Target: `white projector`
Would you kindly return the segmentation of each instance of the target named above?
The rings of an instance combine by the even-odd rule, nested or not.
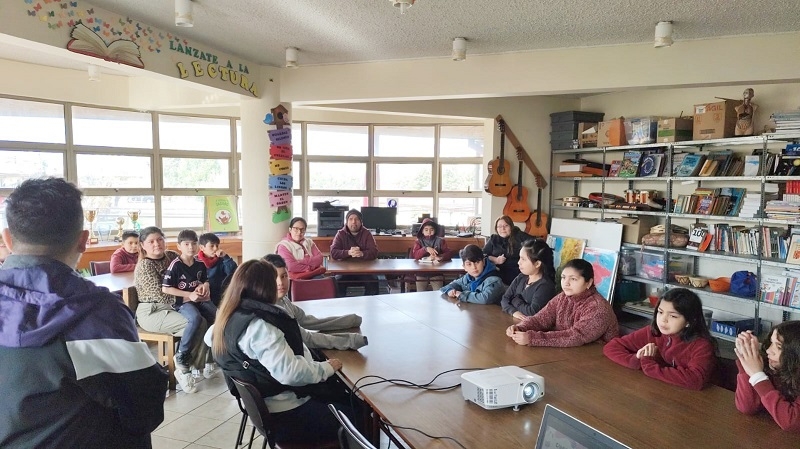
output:
[[[534,403],[545,395],[545,383],[543,377],[516,366],[504,366],[495,368],[465,373],[461,375],[462,380],[461,384],[462,392],[465,400],[470,401],[486,409],[499,409],[513,406],[515,411],[519,411],[519,405]]]

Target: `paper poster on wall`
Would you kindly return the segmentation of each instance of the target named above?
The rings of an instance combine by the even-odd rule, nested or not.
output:
[[[210,232],[239,232],[239,226],[236,197],[232,195],[218,195],[214,196],[205,196],[205,228]]]
[[[586,247],[583,252],[583,259],[592,264],[594,275],[594,284],[599,293],[608,301],[611,302],[613,298],[613,293],[616,277],[616,272],[620,254],[616,251],[598,248]]]

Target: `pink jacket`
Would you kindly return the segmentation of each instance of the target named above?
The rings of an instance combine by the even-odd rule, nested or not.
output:
[[[705,338],[697,338],[689,342],[682,341],[678,335],[667,336],[663,335],[653,337],[651,327],[647,326],[638,330],[631,334],[611,340],[603,349],[604,354],[610,359],[619,364],[632,369],[640,369],[648,376],[671,384],[690,389],[699,390],[709,383],[713,375],[716,363],[716,358],[713,344]],[[655,357],[636,358],[637,351],[649,343],[655,343],[659,351]]]
[[[299,243],[292,240],[291,235],[287,234],[278,244],[276,248],[277,254],[281,256],[285,261],[287,266],[287,271],[291,273],[301,273],[311,271],[318,268],[322,265],[323,257],[321,252],[311,239],[305,238]]]

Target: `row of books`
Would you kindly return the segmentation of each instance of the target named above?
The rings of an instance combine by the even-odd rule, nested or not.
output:
[[[690,233],[690,241],[686,248],[701,251],[716,251],[736,255],[761,255],[761,257],[782,261],[788,264],[800,265],[800,240],[799,229],[784,229],[779,227],[759,226],[750,227],[721,223],[712,225],[695,224]]]
[[[783,200],[787,202],[795,202],[800,203],[800,180],[795,180],[791,181],[787,181],[785,184],[785,192],[782,197]]]
[[[800,272],[791,270],[787,270],[780,274],[762,274],[760,282],[760,295],[759,300],[763,302],[782,306],[786,306],[800,309],[800,277]]]
[[[674,213],[726,216],[738,216],[743,200],[747,192],[745,188],[697,188],[691,195],[679,195],[676,199],[673,210]]]
[[[794,110],[792,111],[788,111],[776,112],[771,115],[771,117],[776,124],[776,134],[791,134],[800,132],[800,110]]]
[[[766,203],[764,210],[767,217],[771,219],[794,221],[800,221],[800,202],[780,200],[771,200]]]

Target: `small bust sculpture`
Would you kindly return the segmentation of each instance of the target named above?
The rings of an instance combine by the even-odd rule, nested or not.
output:
[[[758,107],[757,105],[751,102],[751,101],[754,96],[754,90],[751,88],[746,88],[743,94],[743,100],[742,104],[736,107],[737,119],[735,130],[735,136],[750,136],[754,134],[754,115]]]

